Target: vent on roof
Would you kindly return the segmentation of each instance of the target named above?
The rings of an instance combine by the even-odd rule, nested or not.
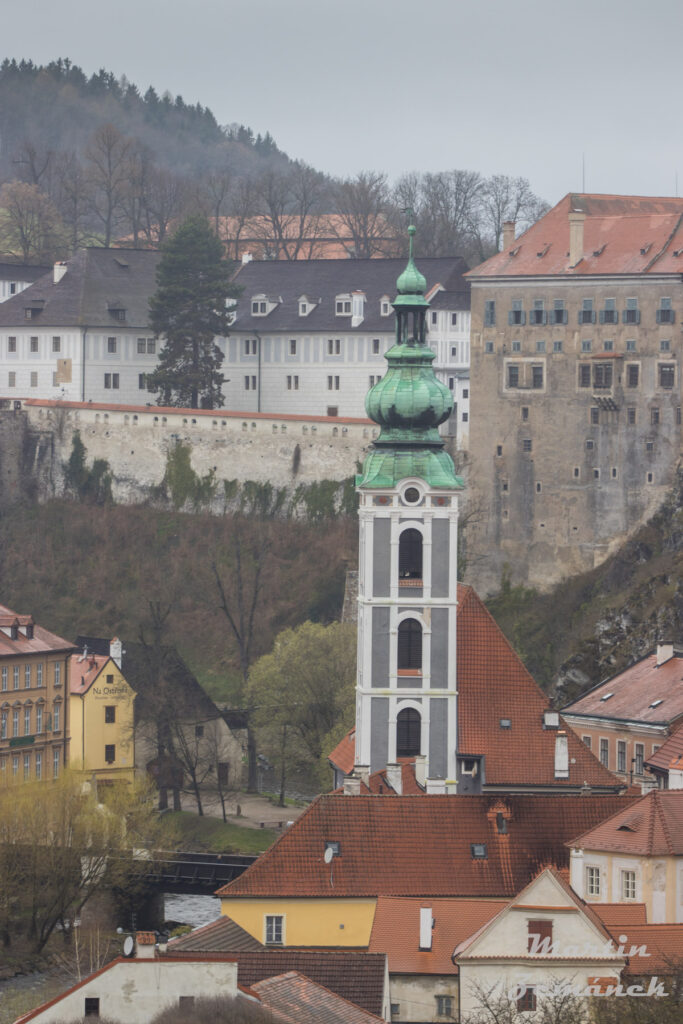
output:
[[[114,256],[114,260],[121,268],[125,269],[129,269],[129,264],[126,260],[118,256]]]
[[[673,251],[673,253],[674,257],[678,257],[682,255],[683,253],[683,249],[677,249]]]
[[[512,257],[516,257],[520,251],[521,247],[522,246],[518,246],[516,247],[510,251],[509,255]]]
[[[652,243],[648,243],[641,247],[640,252],[641,255],[646,255],[650,250],[652,246]]]
[[[550,246],[550,244],[546,244],[541,251],[537,252],[537,254],[536,254],[538,258],[542,258],[546,255],[549,250]]]
[[[648,706],[651,708],[655,708],[659,706],[659,705],[663,703],[663,699],[658,699],[654,701]]]
[[[471,845],[471,855],[473,859],[487,859],[487,848],[486,844],[482,843],[475,843]]]
[[[600,697],[600,701],[604,702],[608,700],[614,695],[612,691]]]
[[[599,257],[604,251],[606,247],[606,243],[603,244],[603,245],[596,250],[593,251],[593,257]]]

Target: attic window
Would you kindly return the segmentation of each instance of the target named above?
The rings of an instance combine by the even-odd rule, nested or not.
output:
[[[120,322],[124,322],[126,318],[126,309],[119,307],[110,307],[109,310],[110,315],[116,320]]]
[[[475,843],[471,845],[471,853],[472,859],[487,859],[487,848],[486,844],[482,843]]]
[[[614,695],[612,691],[600,697],[600,701],[604,702],[608,700]]]
[[[335,304],[335,315],[350,315],[352,311],[352,304],[350,295],[341,295],[336,297]]]
[[[648,706],[651,708],[655,708],[662,704],[663,703],[663,699],[658,699],[654,701]]]
[[[497,830],[499,834],[507,834],[508,830],[507,824],[507,820],[504,814],[499,811],[496,816]]]
[[[267,314],[267,303],[264,301],[252,301],[251,305],[251,309],[252,315],[256,315],[258,316]]]
[[[503,729],[511,729],[511,719],[507,718],[500,718],[500,727]]]

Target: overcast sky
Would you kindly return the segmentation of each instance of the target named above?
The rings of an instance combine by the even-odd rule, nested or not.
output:
[[[683,36],[682,0],[429,0],[167,0],[0,0],[2,55],[42,62],[67,55],[89,74],[102,67],[129,78],[144,92],[149,85],[210,107],[221,125],[237,121],[272,136],[288,154],[334,175],[351,175],[361,170],[385,171],[392,180],[410,170],[433,171],[457,168],[527,177],[537,194],[553,204],[569,191],[581,190],[584,159],[586,191],[672,196],[683,189],[683,149],[679,74]]]

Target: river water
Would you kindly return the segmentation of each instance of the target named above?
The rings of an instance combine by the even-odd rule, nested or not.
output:
[[[194,928],[211,923],[220,916],[220,899],[214,896],[194,895],[181,895],[164,893],[164,912],[165,920],[188,925]]]

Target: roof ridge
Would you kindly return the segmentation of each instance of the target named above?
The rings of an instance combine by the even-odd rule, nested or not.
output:
[[[669,854],[674,855],[674,848],[667,820],[664,811],[664,807],[661,803],[659,790],[654,790],[654,797],[653,827],[654,831],[654,820],[655,814],[657,815],[664,834],[665,840]]]

